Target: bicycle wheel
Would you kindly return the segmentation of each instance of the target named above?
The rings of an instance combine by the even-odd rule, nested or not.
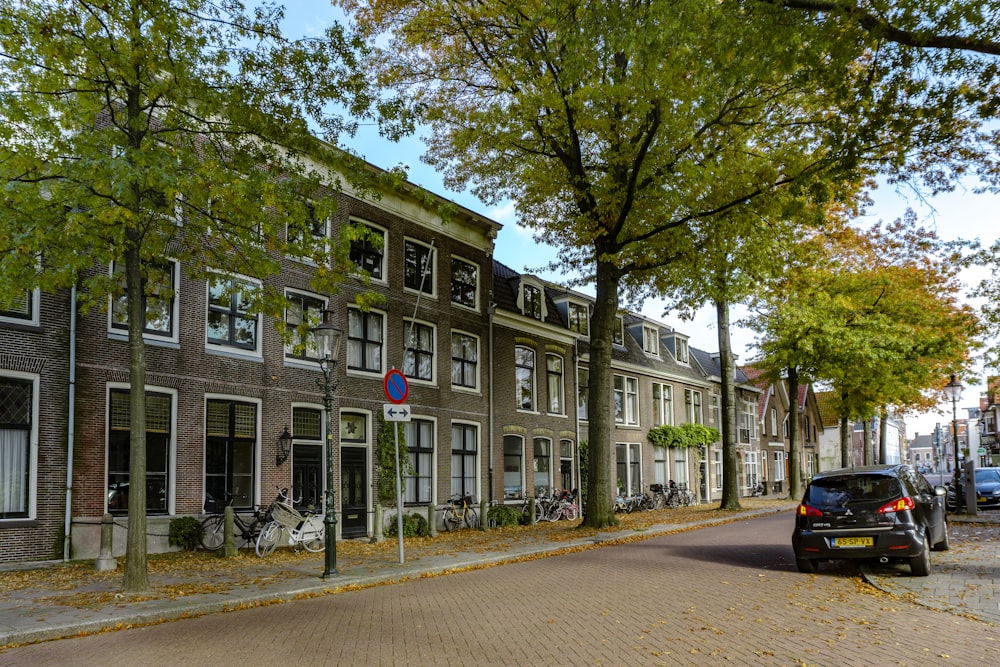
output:
[[[257,556],[263,558],[269,555],[275,550],[282,528],[281,524],[276,521],[272,521],[263,528],[257,539],[255,549]]]
[[[461,518],[457,516],[454,508],[450,507],[444,511],[443,519],[445,531],[451,531],[456,530],[461,522]]]
[[[322,531],[315,537],[302,543],[307,552],[323,552],[325,549],[325,526],[323,531]]]
[[[577,505],[573,503],[570,503],[563,508],[562,513],[565,518],[570,521],[573,521],[577,519],[579,515],[579,509]]]
[[[474,529],[479,528],[480,522],[478,514],[476,510],[471,507],[466,509],[465,516],[465,522],[468,527]]]
[[[202,521],[202,533],[200,541],[203,548],[210,551],[214,551],[219,549],[223,546],[224,540],[224,515],[211,515]]]

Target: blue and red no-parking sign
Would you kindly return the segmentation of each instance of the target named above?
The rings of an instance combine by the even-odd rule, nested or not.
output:
[[[409,387],[408,382],[404,374],[400,371],[396,369],[392,369],[385,374],[383,384],[384,393],[388,401],[395,404],[401,404],[405,402],[408,396]]]

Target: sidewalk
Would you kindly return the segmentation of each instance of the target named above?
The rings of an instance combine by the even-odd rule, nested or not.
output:
[[[326,582],[320,578],[325,556],[281,550],[266,559],[258,559],[251,549],[242,549],[236,558],[220,558],[202,551],[150,556],[149,565],[152,594],[127,599],[120,595],[122,558],[117,571],[95,572],[91,561],[8,564],[0,567],[0,588],[6,601],[0,606],[0,647],[148,624],[319,595],[551,555],[555,553],[659,535],[789,510],[795,505],[786,501],[769,501],[725,517],[699,509],[670,511],[671,523],[639,524],[612,531],[584,534],[564,522],[543,524],[530,529],[464,531],[406,542],[404,563],[400,564],[396,540],[375,544],[355,541],[338,543],[338,575]],[[970,542],[962,525],[954,525],[953,551],[934,554],[932,576],[911,579],[906,566],[878,568],[864,575],[875,586],[932,607],[974,616],[988,622],[1000,623],[1000,614],[994,597],[1000,557],[1000,524],[986,524],[991,539]],[[645,514],[628,515],[627,522],[640,521]]]

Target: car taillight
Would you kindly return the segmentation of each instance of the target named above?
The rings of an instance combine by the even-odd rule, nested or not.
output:
[[[823,516],[822,512],[818,509],[803,503],[798,506],[798,515],[801,516],[821,517]]]
[[[906,496],[887,503],[878,509],[878,513],[889,513],[910,510],[914,509],[915,503],[911,497]]]

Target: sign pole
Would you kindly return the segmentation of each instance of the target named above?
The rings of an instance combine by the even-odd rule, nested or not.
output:
[[[400,565],[405,562],[404,551],[403,519],[402,514],[403,505],[401,475],[401,465],[399,453],[399,430],[400,426],[397,422],[394,426],[395,449],[396,463],[396,477],[395,481],[396,487],[397,510],[398,557]]]

